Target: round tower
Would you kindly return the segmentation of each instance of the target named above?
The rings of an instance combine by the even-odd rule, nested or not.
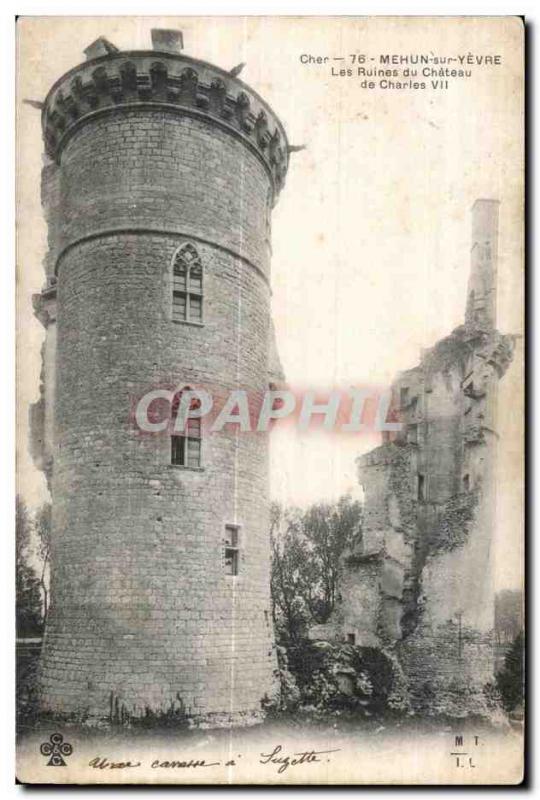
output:
[[[268,386],[270,365],[270,213],[286,174],[289,153],[284,128],[266,103],[232,73],[183,55],[178,32],[154,31],[152,51],[120,52],[103,38],[86,49],[88,60],[58,79],[46,98],[42,118],[47,155],[57,163],[60,184],[56,242],[57,336],[56,349],[51,602],[40,667],[41,708],[53,712],[119,720],[148,713],[180,713],[199,720],[253,721],[261,711],[261,700],[272,693],[275,663],[270,605],[268,507],[268,435],[227,429],[205,436],[204,426],[190,425],[184,435],[142,435],[131,420],[132,402],[155,387],[207,386],[223,392],[241,388],[258,397]]]

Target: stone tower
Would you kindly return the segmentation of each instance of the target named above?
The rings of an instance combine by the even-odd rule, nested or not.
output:
[[[211,386],[225,393],[239,387],[258,397],[280,371],[275,361],[270,310],[270,215],[287,171],[289,149],[283,127],[267,104],[233,74],[183,54],[179,31],[152,31],[153,50],[122,52],[102,37],[85,49],[87,60],[58,79],[46,98],[41,118],[47,156],[42,179],[44,209],[50,229],[46,287],[35,299],[36,312],[48,330],[43,352],[42,397],[33,410],[34,456],[48,476],[53,498],[51,602],[40,667],[41,708],[58,713],[113,719],[175,710],[196,720],[247,722],[257,719],[264,696],[272,693],[275,662],[270,612],[268,523],[268,443],[266,434],[240,434],[234,429],[208,435],[195,423],[182,435],[143,435],[133,426],[130,403],[155,387]]]

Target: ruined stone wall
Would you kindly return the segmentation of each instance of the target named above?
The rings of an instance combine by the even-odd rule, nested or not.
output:
[[[326,638],[339,641],[352,641],[359,646],[372,647],[392,647],[401,636],[403,616],[407,609],[404,597],[408,592],[415,559],[414,542],[416,530],[416,505],[413,498],[416,490],[416,453],[402,444],[388,443],[359,459],[359,478],[364,490],[365,509],[361,540],[352,551],[344,554],[340,584],[341,601],[326,624],[315,626],[310,630],[310,638]]]
[[[30,408],[30,450],[36,466],[45,473],[50,492],[54,451],[54,410],[55,386],[56,322],[56,262],[61,244],[60,181],[60,171],[58,165],[45,155],[41,176],[41,199],[44,216],[47,223],[48,244],[43,263],[45,278],[42,292],[32,297],[35,314],[45,329],[45,338],[42,345],[41,354],[42,359],[38,400]]]
[[[201,468],[171,466],[170,436],[141,434],[129,419],[134,403],[151,388],[199,385],[222,393],[238,387],[259,395],[267,386],[271,340],[268,230],[269,200],[275,188],[260,157],[236,135],[200,115],[185,115],[164,107],[138,108],[127,106],[82,123],[65,140],[60,154],[62,246],[58,261],[58,333],[56,357],[56,402],[51,603],[41,665],[41,708],[51,711],[105,717],[118,713],[139,714],[182,706],[188,715],[197,719],[248,718],[260,712],[262,698],[272,693],[275,658],[270,617],[268,519],[268,446],[266,434],[203,433]],[[172,322],[172,255],[185,241],[195,245],[203,266],[204,308],[202,325]],[[238,524],[241,549],[239,575],[227,575],[222,561],[225,524]]]
[[[418,699],[434,709],[445,705],[440,696],[446,697],[448,709],[457,714],[485,712],[484,686],[493,682],[494,662],[493,638],[494,616],[493,559],[493,536],[496,502],[495,479],[496,447],[496,386],[511,356],[511,341],[497,333],[476,330],[470,339],[466,337],[456,349],[455,378],[460,376],[461,396],[455,405],[461,412],[454,422],[456,472],[454,476],[455,490],[445,501],[437,504],[432,521],[425,531],[427,537],[426,558],[422,567],[417,626],[400,646],[400,655],[410,681],[411,689]],[[430,702],[432,686],[438,687]],[[502,359],[496,354],[503,351],[507,354]]]
[[[343,641],[345,630],[358,630],[360,643],[371,643],[396,655],[404,670],[414,708],[425,713],[470,714],[486,712],[485,686],[493,681],[494,592],[492,582],[492,544],[496,502],[495,475],[497,429],[496,411],[497,385],[512,357],[512,340],[495,331],[497,229],[498,203],[480,199],[473,207],[471,271],[464,324],[423,353],[419,366],[401,373],[392,386],[394,408],[402,424],[401,431],[386,435],[384,445],[358,459],[359,479],[365,494],[363,541],[357,552],[343,559],[342,602],[326,626],[325,634]]]

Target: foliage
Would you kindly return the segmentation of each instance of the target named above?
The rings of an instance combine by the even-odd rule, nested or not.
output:
[[[297,646],[302,639],[309,625],[326,622],[337,602],[342,554],[361,534],[361,504],[344,495],[336,504],[319,503],[312,506],[304,512],[298,509],[284,509],[275,503],[271,510],[271,535],[272,557],[271,589],[274,621],[279,641],[286,646]]]
[[[17,649],[16,682],[16,706],[17,724],[18,728],[33,727],[36,721],[38,713],[38,691],[37,687],[39,647],[32,652],[23,657]]]
[[[300,644],[288,651],[289,668],[294,677],[299,693],[299,704],[301,708],[314,710],[358,709],[368,714],[379,713],[387,707],[395,682],[395,670],[390,660],[377,649],[346,644],[335,644],[302,640]]]
[[[366,717],[386,711],[401,714],[410,712],[410,701],[404,675],[396,659],[375,648],[308,640],[307,631],[313,625],[326,623],[339,600],[339,586],[344,555],[358,545],[361,538],[362,505],[345,495],[336,504],[318,503],[304,511],[294,508],[285,509],[275,504],[271,510],[272,573],[271,578],[273,612],[278,642],[278,675],[281,686],[281,696],[277,703],[267,702],[267,707],[280,711],[302,712],[318,715],[329,713],[360,713]]]
[[[483,693],[488,710],[494,712],[500,709],[502,700],[497,686],[490,682],[487,682],[483,687]]]
[[[145,730],[172,729],[176,730],[189,727],[189,720],[184,703],[178,692],[175,697],[166,708],[155,710],[146,706],[143,714],[135,714],[127,709],[118,696],[111,692],[110,699],[110,706],[109,721],[113,726],[136,728]]]
[[[30,561],[31,549],[32,522],[26,505],[21,498],[17,496],[16,503],[16,624],[17,637],[29,637],[39,635],[42,629],[42,609],[39,582],[34,569]]]
[[[272,553],[271,590],[273,616],[278,639],[287,645],[299,641],[309,619],[309,611],[306,601],[310,579],[314,576],[314,570],[309,558],[308,547],[301,533],[301,513],[293,509],[286,511],[274,504],[271,509],[271,524],[270,533]]]
[[[393,677],[391,689],[386,698],[386,705],[389,710],[399,715],[411,713],[412,707],[412,703],[407,679],[400,663],[395,654],[386,652],[386,654],[392,666],[393,673]]]
[[[502,590],[497,593],[495,599],[495,631],[497,643],[500,644],[513,642],[523,626],[523,593],[519,590]]]
[[[503,706],[508,713],[524,703],[524,636],[522,631],[517,636],[506,654],[503,667],[496,677],[497,687],[501,695]]]
[[[463,545],[467,541],[479,499],[479,491],[462,492],[451,497],[443,506],[438,516],[438,521],[431,532],[430,543],[433,549],[450,552]]]
[[[303,518],[303,533],[311,545],[311,556],[317,566],[318,583],[316,589],[317,593],[310,606],[313,618],[320,623],[326,622],[334,608],[338,592],[338,585],[341,572],[341,557],[346,548],[352,545],[354,539],[360,535],[360,527],[362,507],[358,501],[354,502],[348,495],[341,497],[335,505],[321,503],[315,504],[308,509]]]

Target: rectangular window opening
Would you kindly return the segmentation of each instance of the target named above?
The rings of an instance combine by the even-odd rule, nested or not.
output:
[[[239,527],[234,525],[226,525],[225,528],[223,561],[225,574],[229,576],[237,576],[239,573]]]
[[[347,642],[350,644],[354,645],[356,642],[356,638],[354,633],[348,633],[347,636]]]
[[[238,576],[238,552],[236,549],[226,548],[225,551],[225,574],[232,576]]]
[[[417,498],[420,502],[425,500],[425,476],[419,472],[418,476],[417,491]]]
[[[201,419],[188,419],[185,432],[181,434],[175,434],[171,436],[171,465],[195,468],[200,468],[201,464]]]

